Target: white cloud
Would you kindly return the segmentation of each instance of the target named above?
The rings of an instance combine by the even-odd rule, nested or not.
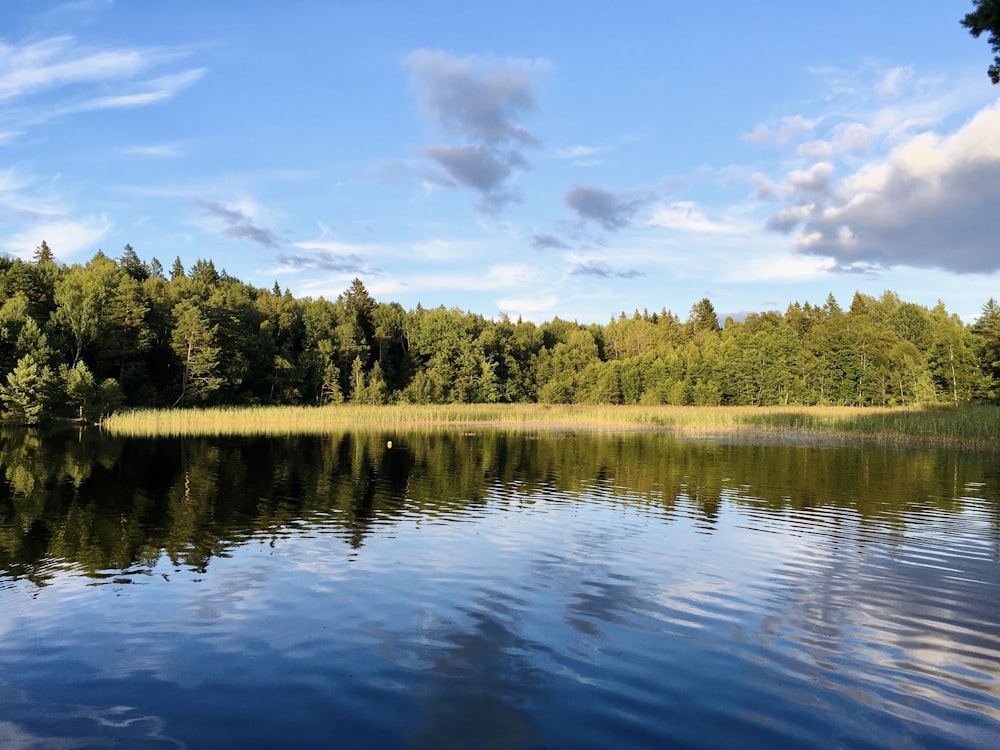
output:
[[[149,56],[137,49],[116,49],[104,51],[88,52],[77,45],[72,37],[61,36],[29,44],[19,47],[0,43],[0,100],[33,93],[39,90],[70,84],[128,78],[147,68],[152,62]]]
[[[904,86],[914,79],[914,69],[910,66],[898,66],[887,71],[875,85],[875,92],[882,96],[891,98],[899,96]]]
[[[784,233],[789,233],[802,223],[809,219],[816,210],[816,204],[812,203],[803,203],[788,207],[769,217],[765,225],[766,230]]]
[[[756,197],[761,200],[768,200],[778,197],[778,186],[768,177],[760,173],[753,173],[750,178],[755,188]]]
[[[28,180],[12,168],[0,170],[0,194],[9,193],[20,190],[27,186]]]
[[[866,151],[871,147],[871,136],[870,129],[861,123],[844,123],[834,128],[834,149],[837,153]]]
[[[144,82],[140,87],[146,90],[92,98],[88,100],[67,106],[63,111],[65,113],[104,109],[124,108],[148,105],[169,99],[201,78],[207,69],[198,68]]]
[[[433,272],[422,270],[416,273],[402,268],[391,274],[384,274],[365,281],[366,287],[375,298],[386,299],[409,292],[419,292],[426,304],[426,293],[430,291],[450,291],[454,290],[480,292],[518,293],[544,280],[540,270],[532,266],[517,264],[497,264],[484,269]],[[299,285],[300,292],[312,296],[334,297],[342,291],[346,282],[358,274],[351,272],[306,281]]]
[[[986,272],[1000,270],[1000,256],[995,238],[1000,237],[1000,212],[996,211],[1000,194],[1000,104],[982,110],[955,133],[946,137],[930,131],[911,137],[882,159],[871,162],[831,187],[828,205],[816,204],[803,222],[796,246],[804,253],[835,258],[843,268],[858,263],[942,268],[958,272]],[[788,221],[787,208],[770,220],[779,223],[783,213]]]
[[[578,145],[568,148],[559,149],[555,151],[555,156],[561,159],[575,160],[584,157],[594,156],[603,152],[603,149],[584,145]]]
[[[125,148],[124,152],[128,154],[140,156],[146,156],[156,158],[175,158],[182,155],[182,150],[179,145],[170,143],[165,143],[161,144],[156,144],[138,145]]]
[[[799,145],[796,150],[796,155],[806,159],[815,160],[828,160],[834,156],[834,145],[830,141],[822,140],[814,140]]]
[[[796,155],[806,159],[827,161],[838,155],[847,153],[868,151],[872,144],[872,132],[870,128],[860,123],[851,122],[838,124],[829,129],[829,138],[825,140],[814,140],[800,144],[796,149]]]
[[[292,243],[294,247],[307,250],[316,250],[337,253],[355,253],[370,252],[374,246],[353,244],[326,240],[321,240],[317,241],[307,241]]]
[[[759,124],[751,131],[742,136],[743,140],[749,143],[757,145],[774,144],[780,146],[784,146],[811,136],[814,132],[819,120],[807,118],[797,114],[789,116],[782,117],[776,125]]]
[[[87,47],[68,35],[18,45],[0,42],[0,100],[6,104],[0,112],[0,142],[9,141],[33,127],[64,115],[86,111],[145,106],[172,98],[206,74],[203,68],[170,71],[187,53],[161,48]]]
[[[543,316],[557,306],[561,301],[559,297],[553,296],[545,296],[543,297],[501,297],[496,300],[498,307],[510,316],[521,316],[526,319],[533,320]]]
[[[412,252],[410,258],[414,255],[433,261],[446,261],[461,260],[484,253],[495,251],[489,244],[480,239],[456,239],[434,238],[415,242],[408,246]]]
[[[758,124],[754,129],[742,135],[742,139],[749,143],[757,145],[762,145],[767,143],[771,140],[772,134],[771,128],[764,124]]]
[[[700,209],[697,203],[689,201],[681,201],[656,208],[648,222],[649,225],[678,231],[702,233],[721,233],[728,234],[741,232],[747,230],[746,226],[738,223],[713,221]]]
[[[829,186],[829,180],[833,172],[833,165],[828,162],[820,162],[804,170],[795,170],[789,173],[785,185],[789,192],[794,194],[805,193],[825,192]]]
[[[68,218],[62,218],[40,221],[2,241],[2,247],[9,254],[26,259],[31,257],[35,249],[44,240],[49,245],[57,259],[63,261],[82,250],[96,253],[100,241],[107,235],[113,225],[106,215],[75,220]]]

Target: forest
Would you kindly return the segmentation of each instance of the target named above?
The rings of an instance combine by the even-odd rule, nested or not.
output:
[[[821,305],[795,301],[784,310],[749,314],[744,321],[719,320],[710,299],[694,304],[684,319],[670,310],[625,312],[604,324],[582,324],[557,318],[541,324],[442,307],[405,310],[399,303],[375,301],[358,278],[335,300],[294,297],[288,290],[255,288],[200,258],[187,270],[178,257],[167,272],[155,257],[146,263],[129,244],[116,260],[99,251],[87,264],[60,265],[44,241],[29,261],[0,256],[0,397],[4,421],[34,424],[51,417],[95,421],[120,408],[282,404],[515,402],[706,405],[810,405],[901,406],[993,401],[1000,397],[1000,304],[987,300],[978,319],[970,326],[940,304],[930,308],[905,301],[889,290],[877,298],[857,292],[845,310],[831,294]]]

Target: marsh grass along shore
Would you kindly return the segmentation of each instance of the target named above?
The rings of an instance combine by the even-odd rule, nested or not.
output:
[[[109,433],[125,436],[260,435],[319,434],[355,430],[433,429],[463,427],[537,431],[545,430],[588,431],[665,431],[687,436],[717,437],[722,436],[792,439],[807,437],[862,439],[882,443],[936,445],[969,448],[1000,448],[1000,406],[968,406],[957,408],[911,409],[832,407],[672,407],[517,404],[513,405],[461,404],[453,405],[342,405],[323,407],[263,407],[129,411],[110,416],[102,425]]]

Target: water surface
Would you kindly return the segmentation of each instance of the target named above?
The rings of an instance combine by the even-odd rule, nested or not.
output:
[[[354,434],[288,439],[116,440],[95,432],[3,432],[0,464],[0,747],[671,747],[995,747],[1000,736],[1000,457],[975,453],[682,442],[663,435]]]

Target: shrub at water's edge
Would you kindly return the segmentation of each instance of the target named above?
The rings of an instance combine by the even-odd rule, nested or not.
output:
[[[501,429],[615,431],[655,430],[702,436],[823,436],[856,439],[862,438],[887,443],[939,444],[966,447],[1000,447],[1000,407],[983,405],[932,409],[907,409],[836,407],[705,407],[566,405],[493,405],[485,404],[372,406],[347,404],[320,408],[302,407],[266,407],[131,411],[112,415],[103,422],[103,428],[114,434],[134,436],[209,435],[270,435],[315,434],[351,429],[389,430],[415,428],[493,427]]]

